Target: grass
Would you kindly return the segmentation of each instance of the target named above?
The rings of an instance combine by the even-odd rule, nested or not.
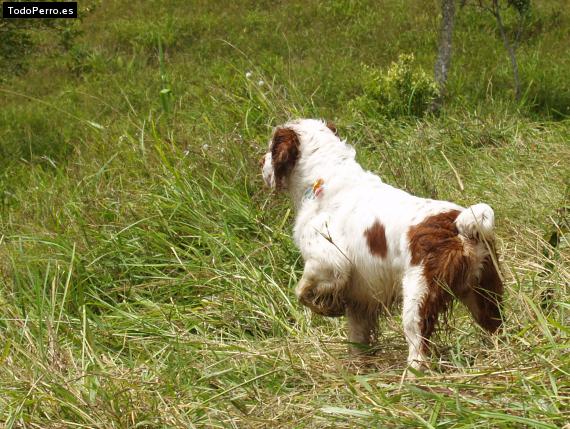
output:
[[[8,77],[0,86],[0,420],[5,428],[122,427],[522,427],[553,428],[567,425],[570,401],[568,208],[570,165],[569,83],[566,78],[570,15],[561,1],[537,1],[518,50],[526,96],[520,104],[513,103],[508,61],[492,19],[469,7],[459,12],[449,101],[440,116],[386,118],[350,108],[350,101],[362,94],[363,64],[384,69],[402,53],[412,53],[428,74],[435,57],[438,8],[392,0],[383,3],[340,1],[283,3],[176,1],[160,4],[144,1],[135,9],[120,1],[94,2],[72,29],[29,29],[34,44],[22,74]],[[507,292],[504,330],[493,339],[481,334],[460,306],[437,338],[432,372],[413,381],[403,378],[406,347],[398,314],[381,321],[381,350],[369,366],[357,366],[347,358],[343,321],[314,317],[296,303],[293,291],[303,266],[291,238],[292,208],[286,198],[269,194],[262,188],[257,165],[273,126],[294,116],[324,117],[336,121],[340,134],[356,146],[360,162],[390,183],[419,195],[470,204],[484,201],[495,207],[499,248]],[[555,248],[548,243],[553,234],[561,239]]]

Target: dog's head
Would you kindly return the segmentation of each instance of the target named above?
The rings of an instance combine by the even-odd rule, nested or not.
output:
[[[338,137],[335,126],[329,122],[311,119],[300,119],[285,124],[274,129],[269,145],[269,150],[260,161],[263,178],[267,186],[279,190],[287,189],[292,177],[303,173],[299,166],[302,162],[306,164],[309,159],[319,155],[319,151],[324,155],[322,149],[326,147],[330,150],[336,145],[342,143]]]

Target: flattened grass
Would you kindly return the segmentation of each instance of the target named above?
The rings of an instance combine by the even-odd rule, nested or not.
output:
[[[402,51],[413,51],[427,69],[432,59],[436,16],[416,7],[405,13],[400,1],[387,2],[385,8],[340,2],[283,4],[271,13],[254,5],[230,6],[223,12],[210,4],[178,2],[163,6],[157,19],[148,24],[151,10],[146,3],[123,19],[112,14],[126,7],[120,1],[101,6],[85,19],[81,46],[99,59],[88,67],[69,69],[70,53],[56,53],[48,45],[30,61],[50,68],[33,67],[24,78],[13,78],[8,89],[43,100],[43,104],[2,91],[0,148],[3,152],[0,198],[0,419],[6,428],[27,427],[559,427],[567,423],[569,402],[568,317],[569,254],[567,224],[570,123],[508,101],[508,81],[494,80],[493,93],[479,93],[477,67],[499,67],[500,59],[484,49],[492,35],[478,34],[477,56],[458,51],[457,64],[470,63],[463,74],[457,66],[453,89],[465,98],[454,100],[440,116],[412,119],[370,117],[347,109],[348,101],[358,95],[360,62],[385,66]],[[303,266],[289,235],[293,214],[286,198],[268,194],[261,186],[257,164],[272,127],[289,116],[328,117],[357,149],[359,161],[391,183],[422,196],[454,200],[465,205],[484,201],[495,207],[499,248],[507,291],[504,330],[494,339],[481,334],[460,306],[437,337],[432,372],[411,382],[403,377],[406,348],[398,314],[381,321],[381,345],[377,358],[363,365],[347,359],[343,321],[314,317],[298,305],[292,292]],[[532,48],[542,40],[566,40],[568,34],[558,27],[531,35],[525,56],[545,52],[555,57],[559,47]],[[157,36],[165,48],[164,71],[173,90],[172,111],[162,112]],[[550,6],[540,3],[535,12],[548,22]],[[561,242],[554,248],[547,241],[558,230]],[[416,33],[401,30],[422,22]],[[552,67],[565,67],[562,57]]]

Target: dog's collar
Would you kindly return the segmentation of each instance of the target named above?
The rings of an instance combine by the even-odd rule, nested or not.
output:
[[[304,194],[304,199],[309,200],[313,200],[315,199],[323,192],[324,188],[324,180],[321,178],[317,179],[315,182],[307,188]]]

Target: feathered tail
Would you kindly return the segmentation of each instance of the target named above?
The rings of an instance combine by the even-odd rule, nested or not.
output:
[[[495,332],[500,326],[502,321],[501,310],[503,298],[503,284],[497,266],[498,260],[494,244],[494,213],[491,207],[486,204],[476,204],[465,209],[459,214],[455,221],[459,234],[476,242],[475,246],[483,249],[484,258],[479,259],[480,269],[477,281],[472,290],[460,298],[469,309],[479,325],[489,332]]]
[[[494,236],[494,213],[492,209],[489,205],[482,203],[473,205],[463,210],[458,216],[455,222],[458,230],[460,234],[468,238],[492,240]]]

